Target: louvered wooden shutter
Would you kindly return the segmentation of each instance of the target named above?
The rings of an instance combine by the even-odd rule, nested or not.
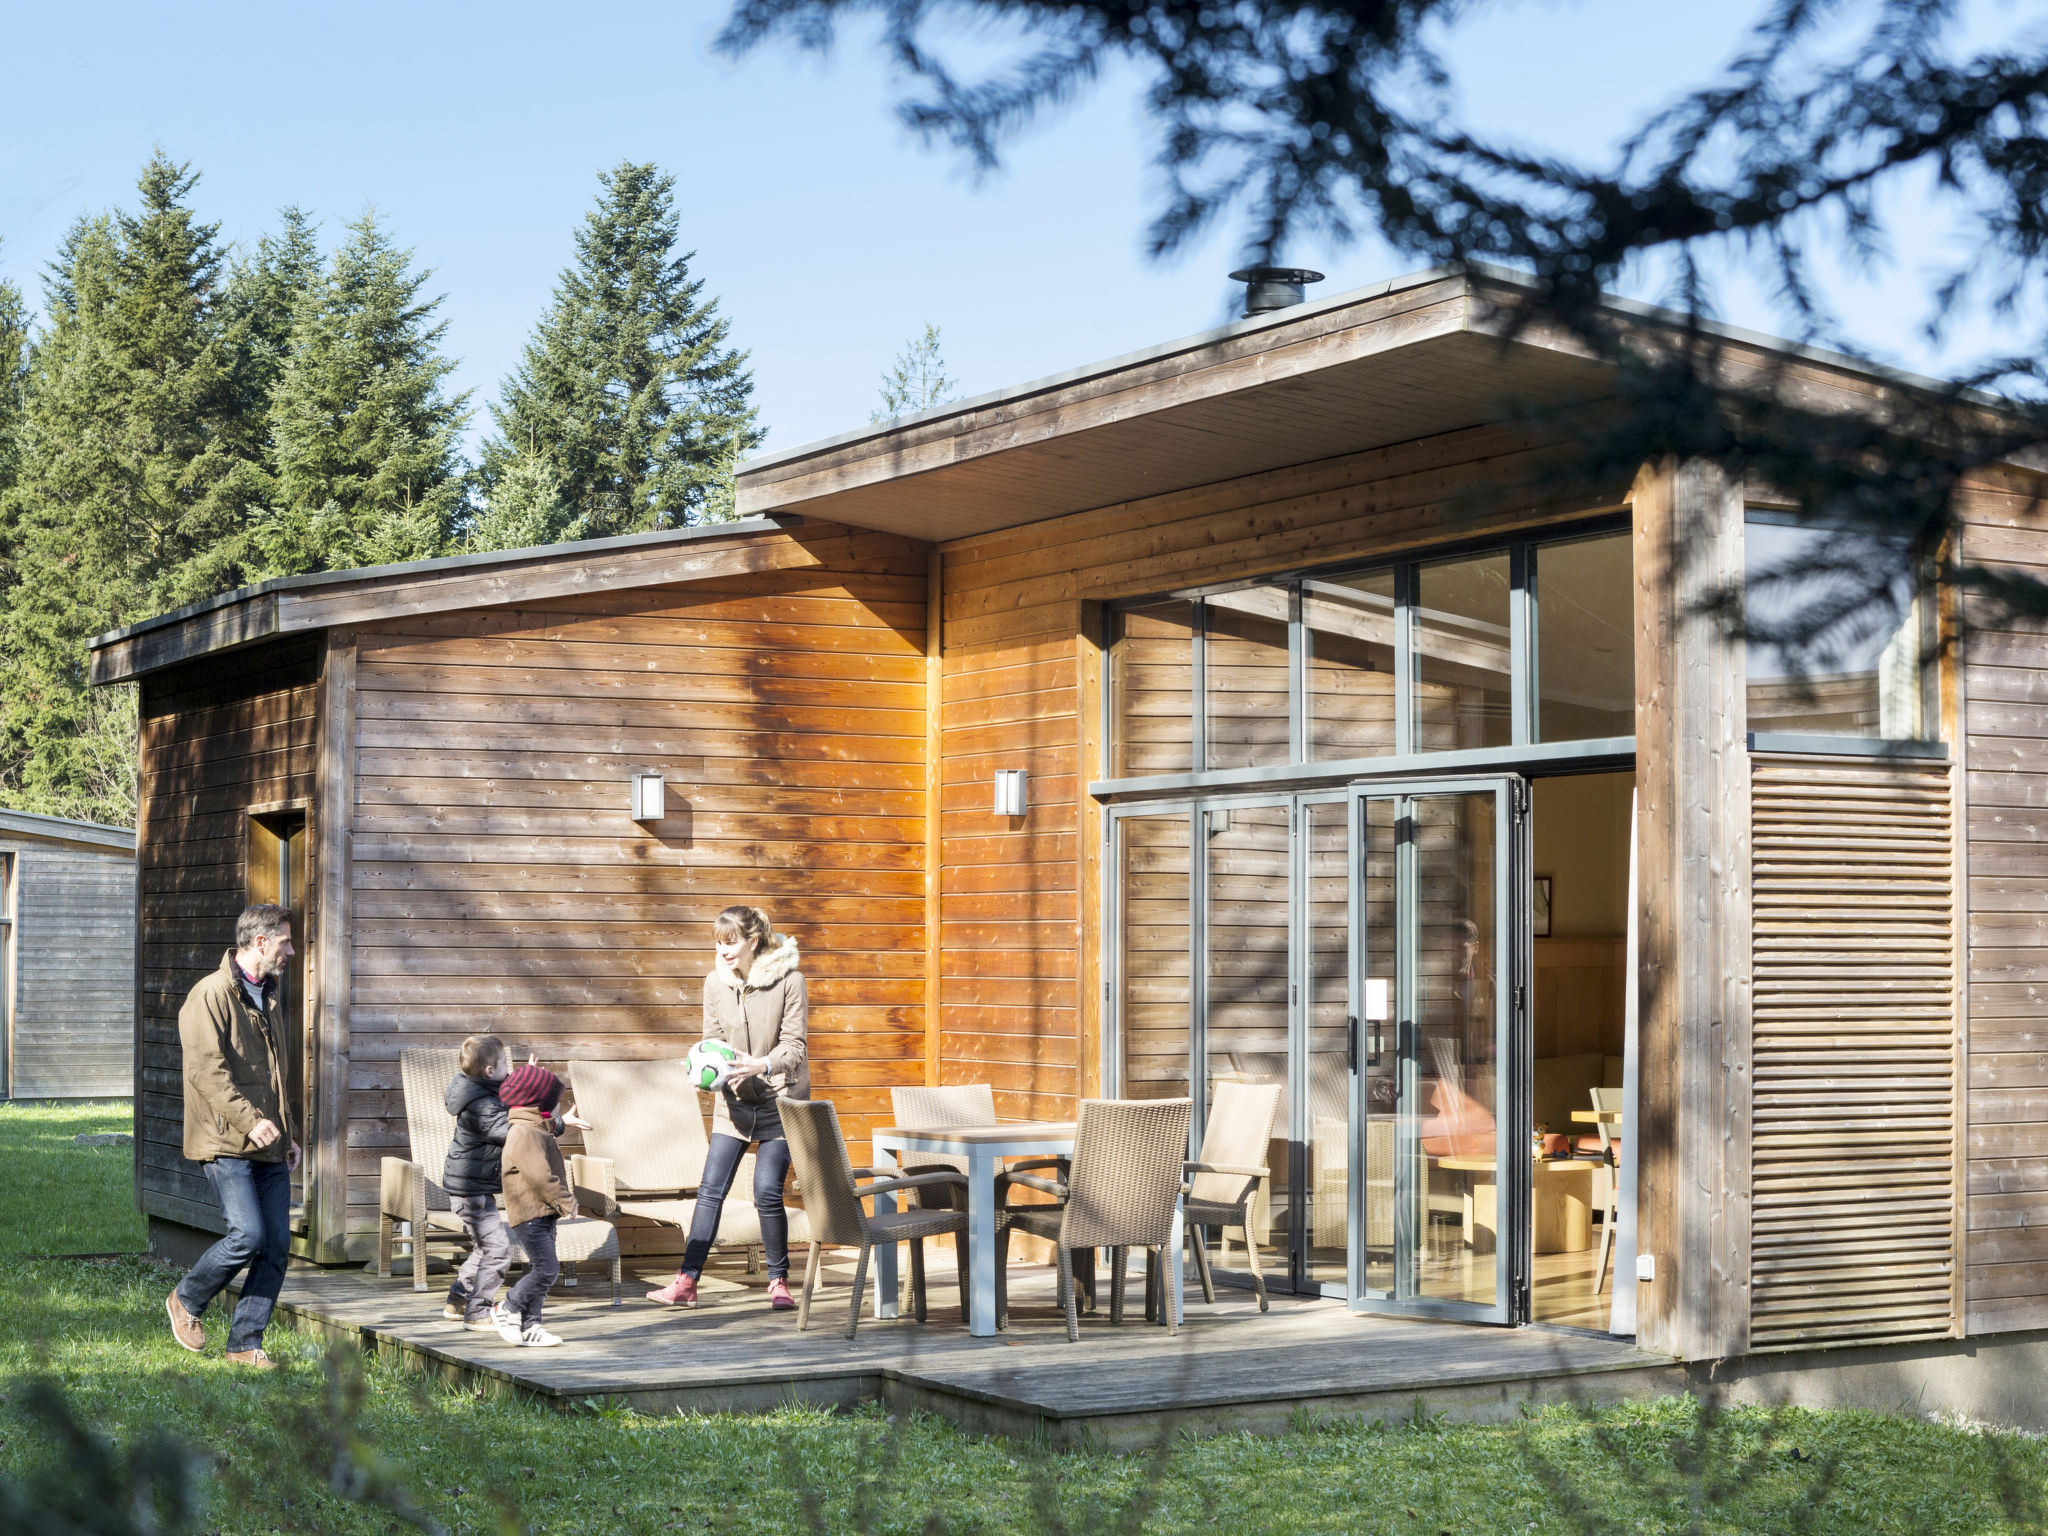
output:
[[[1947,763],[1903,764],[1759,755],[1753,759],[1753,1169],[1751,1345],[1756,1349],[1943,1336],[1959,1331],[1957,911],[1951,776]]]

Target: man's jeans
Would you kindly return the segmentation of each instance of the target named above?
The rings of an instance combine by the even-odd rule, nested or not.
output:
[[[473,1196],[451,1196],[451,1205],[472,1238],[473,1248],[449,1288],[448,1303],[465,1307],[466,1320],[474,1321],[489,1315],[512,1256],[510,1229],[492,1194]]]
[[[261,1162],[223,1156],[202,1164],[228,1221],[228,1232],[205,1252],[175,1289],[179,1301],[194,1318],[200,1317],[238,1271],[247,1270],[241,1297],[232,1318],[226,1347],[233,1353],[259,1348],[284,1279],[290,1239],[291,1172],[283,1161]]]

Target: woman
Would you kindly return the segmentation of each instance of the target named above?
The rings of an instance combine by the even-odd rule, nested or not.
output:
[[[715,921],[716,965],[703,986],[703,1035],[731,1045],[739,1055],[729,1081],[718,1093],[709,1148],[684,1259],[674,1281],[646,1298],[666,1305],[696,1305],[698,1280],[717,1234],[723,1203],[749,1142],[758,1144],[753,1191],[769,1273],[768,1298],[773,1310],[796,1307],[788,1285],[788,1222],[782,1195],[791,1160],[775,1102],[780,1095],[809,1098],[806,1032],[807,992],[795,940],[774,933],[767,915],[753,907],[733,906],[720,913]]]

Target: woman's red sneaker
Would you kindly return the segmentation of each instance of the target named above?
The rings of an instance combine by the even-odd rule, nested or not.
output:
[[[774,1310],[791,1310],[798,1306],[785,1279],[778,1277],[769,1281],[767,1292],[770,1306]]]
[[[646,1300],[665,1305],[695,1306],[698,1300],[696,1279],[679,1271],[675,1278],[666,1287],[646,1293]]]

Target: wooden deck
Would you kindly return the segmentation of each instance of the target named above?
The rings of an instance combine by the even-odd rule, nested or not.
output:
[[[360,1269],[292,1269],[282,1309],[318,1332],[346,1331],[379,1352],[437,1372],[566,1405],[595,1397],[644,1411],[746,1412],[797,1401],[848,1406],[872,1401],[938,1413],[973,1431],[1042,1437],[1054,1443],[1140,1444],[1166,1426],[1203,1432],[1284,1430],[1301,1414],[1404,1417],[1416,1409],[1478,1419],[1507,1417],[1523,1403],[1572,1399],[1597,1403],[1685,1390],[1683,1367],[1615,1340],[1566,1333],[1393,1321],[1352,1315],[1340,1304],[1276,1296],[1262,1317],[1250,1292],[1220,1287],[1216,1306],[1205,1305],[1191,1279],[1185,1324],[1176,1338],[1142,1321],[1142,1285],[1133,1277],[1125,1325],[1109,1326],[1105,1283],[1102,1313],[1083,1318],[1081,1342],[1067,1342],[1046,1269],[1013,1267],[1011,1328],[999,1339],[973,1339],[962,1325],[947,1255],[934,1255],[931,1322],[863,1320],[855,1342],[844,1339],[851,1256],[832,1261],[807,1333],[765,1307],[761,1278],[722,1269],[706,1274],[703,1305],[690,1311],[655,1308],[640,1298],[653,1272],[629,1281],[617,1312],[601,1280],[549,1298],[547,1323],[567,1341],[559,1350],[519,1350],[441,1319],[442,1281],[422,1296],[404,1278],[376,1281]]]

